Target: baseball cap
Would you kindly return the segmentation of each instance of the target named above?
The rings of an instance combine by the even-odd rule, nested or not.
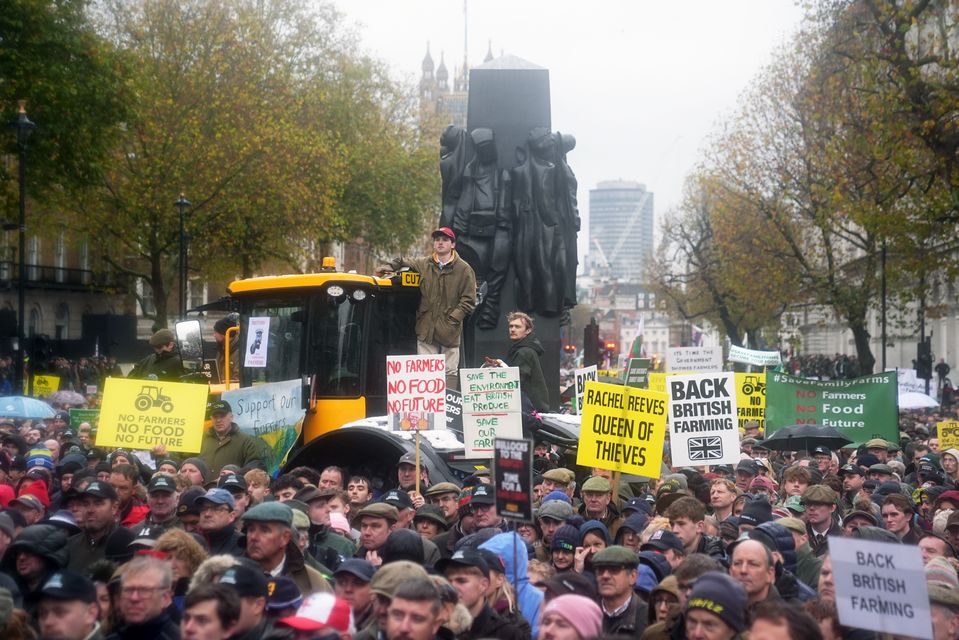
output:
[[[416,457],[414,452],[407,452],[402,454],[397,463],[397,465],[407,464],[415,466],[416,461]]]
[[[227,569],[220,577],[219,583],[231,586],[242,597],[269,597],[269,586],[266,576],[262,571],[254,569],[239,562]]]
[[[737,472],[744,472],[749,474],[753,476],[758,475],[759,471],[759,467],[757,463],[750,459],[744,459],[737,464],[736,469]]]
[[[41,587],[40,592],[43,597],[61,600],[77,600],[87,603],[93,603],[97,601],[97,595],[95,586],[92,581],[81,575],[71,571],[61,570],[52,574]]]
[[[280,610],[292,607],[298,608],[303,603],[303,597],[296,583],[290,578],[286,576],[279,576],[268,580],[268,592],[269,594],[266,606],[267,610]]]
[[[104,498],[112,500],[118,500],[118,496],[111,484],[102,481],[96,480],[91,482],[82,493],[83,496],[90,495],[100,498]]]
[[[150,481],[147,488],[148,493],[151,493],[155,491],[163,491],[172,493],[176,491],[176,486],[174,481],[170,476],[160,473],[162,474],[156,474]]]
[[[819,454],[827,455],[831,455],[830,449],[824,446],[819,446],[814,448],[812,452],[814,455]]]
[[[196,503],[197,499],[204,495],[203,489],[199,487],[190,487],[181,494],[178,502],[177,511],[177,516],[190,515],[199,515],[199,509]]]
[[[209,413],[212,417],[212,415],[221,414],[232,413],[232,409],[231,405],[227,402],[223,400],[218,400],[211,403],[209,407]]]
[[[202,508],[202,503],[210,503],[218,505],[226,505],[233,509],[237,506],[233,494],[224,489],[218,488],[210,488],[204,495],[197,498],[196,501],[198,508]]]
[[[805,513],[805,505],[801,496],[792,495],[782,505],[790,511],[801,513]]]
[[[44,512],[45,508],[39,498],[32,494],[25,493],[10,502],[11,506],[16,505],[20,505],[29,509],[41,512]]]
[[[490,505],[495,503],[495,497],[491,485],[481,484],[474,488],[472,496],[471,504]]]
[[[652,534],[649,540],[641,546],[640,550],[643,551],[650,549],[664,551],[671,549],[678,552],[685,554],[685,549],[683,544],[679,537],[671,531],[665,530],[658,530]]]
[[[70,419],[70,414],[66,411],[59,411],[54,415],[53,420],[55,421],[59,420],[65,422],[69,425]]]
[[[485,576],[489,576],[489,567],[482,555],[478,551],[467,549],[461,549],[455,551],[450,558],[442,559],[436,563],[436,567],[439,572],[445,573],[447,569],[453,566],[468,567],[474,567],[479,569]]]
[[[448,227],[441,227],[436,229],[432,232],[431,237],[435,237],[440,234],[449,238],[455,242],[456,238],[455,233]]]
[[[294,616],[282,618],[277,622],[300,631],[316,631],[329,628],[340,633],[354,633],[355,629],[351,606],[344,600],[329,593],[314,593],[306,598]]]
[[[596,587],[591,581],[580,574],[570,571],[559,573],[541,583],[538,583],[534,586],[543,586],[546,592],[554,596],[569,594],[574,594],[583,595],[592,599],[596,597]]]
[[[848,464],[840,468],[838,476],[842,477],[840,476],[851,474],[855,475],[864,476],[865,474],[861,467],[857,465],[852,464]]]
[[[376,570],[374,566],[367,560],[359,558],[348,558],[340,563],[334,572],[334,577],[340,574],[347,573],[352,575],[367,583],[371,581]]]
[[[234,492],[241,493],[247,491],[247,484],[244,478],[240,475],[233,473],[221,476],[218,481],[218,487]]]
[[[392,489],[383,495],[380,501],[395,507],[398,510],[413,508],[413,503],[411,498],[406,492],[396,489]]]

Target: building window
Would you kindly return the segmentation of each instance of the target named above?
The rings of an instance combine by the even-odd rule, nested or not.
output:
[[[55,246],[55,255],[56,277],[56,282],[64,282],[65,278],[66,253],[65,242],[65,231],[62,227],[57,236]]]
[[[42,326],[42,315],[39,306],[35,306],[30,310],[27,328],[27,333],[29,337],[40,335]]]
[[[27,243],[27,247],[26,264],[28,265],[27,276],[29,280],[37,280],[39,277],[40,238],[36,236],[32,236]]]
[[[152,289],[148,283],[141,279],[137,283],[137,288],[140,300],[141,308],[143,314],[149,316],[155,314],[156,310],[153,296]]]
[[[70,314],[68,305],[65,303],[59,303],[56,309],[55,318],[55,338],[58,340],[64,340],[69,338],[69,318]]]

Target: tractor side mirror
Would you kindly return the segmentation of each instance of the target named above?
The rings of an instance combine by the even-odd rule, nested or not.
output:
[[[175,333],[183,368],[190,373],[202,372],[203,366],[203,348],[200,324],[199,320],[178,321],[175,325]]]

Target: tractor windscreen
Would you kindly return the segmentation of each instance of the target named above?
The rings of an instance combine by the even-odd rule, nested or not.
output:
[[[315,392],[317,397],[357,397],[363,394],[365,367],[367,326],[371,301],[370,290],[365,287],[345,283],[328,285],[319,295],[314,297],[310,314],[309,353],[311,368],[315,373]]]
[[[242,366],[243,385],[291,380],[300,378],[306,313],[304,305],[298,300],[258,300],[241,318],[241,341],[239,346],[240,362],[235,366]]]

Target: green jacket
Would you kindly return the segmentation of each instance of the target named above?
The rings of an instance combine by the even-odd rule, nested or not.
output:
[[[537,411],[544,412],[549,410],[549,396],[540,358],[544,352],[544,349],[539,341],[534,335],[530,334],[512,343],[509,350],[508,359],[508,365],[519,368],[521,392],[528,397]]]
[[[463,320],[474,311],[476,303],[476,279],[472,268],[453,251],[451,261],[441,268],[434,256],[411,259],[402,258],[390,264],[394,269],[408,267],[420,273],[420,287],[421,298],[417,314],[416,327],[417,338],[424,343],[440,345],[444,347],[457,347],[460,343]]]
[[[210,473],[213,478],[217,477],[221,468],[228,464],[235,464],[242,468],[251,462],[259,460],[267,467],[269,453],[266,449],[266,443],[259,438],[254,437],[239,431],[239,427],[234,422],[231,431],[228,436],[221,441],[212,427],[205,433],[202,444],[200,456],[209,468]]]
[[[131,371],[127,378],[148,379],[152,374],[157,380],[168,381],[179,381],[181,376],[185,374],[178,351],[174,349],[173,351],[150,354],[139,362]]]
[[[795,574],[797,578],[813,589],[818,589],[818,584],[823,561],[822,558],[816,557],[808,544],[805,544],[796,550],[797,561]]]

